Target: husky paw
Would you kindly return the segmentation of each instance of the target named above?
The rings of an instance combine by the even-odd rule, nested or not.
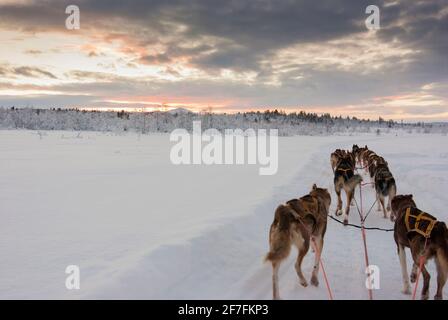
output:
[[[422,294],[421,296],[421,300],[428,300],[429,298],[429,293],[425,294]]]
[[[346,227],[348,224],[348,219],[344,219],[344,221],[343,222]]]
[[[411,291],[409,287],[405,287],[407,288],[404,288],[401,292],[406,295],[410,295],[411,293]]]
[[[438,296],[440,295],[435,295],[434,298],[434,300],[443,300],[443,299],[442,295]]]
[[[299,281],[300,285],[304,286],[302,287],[307,287],[308,285],[307,281],[304,279],[300,280]]]
[[[314,275],[312,276],[310,281],[312,285],[317,287],[319,284],[319,282],[317,276]]]
[[[342,215],[342,211],[343,210],[339,209],[338,210],[337,209],[335,213],[336,215],[337,216],[341,216]]]

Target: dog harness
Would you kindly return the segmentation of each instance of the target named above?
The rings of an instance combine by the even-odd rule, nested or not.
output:
[[[429,214],[418,209],[414,207],[410,207],[406,209],[405,218],[405,224],[408,232],[412,232],[414,231],[425,237],[425,238],[429,238],[434,227],[437,222],[438,222],[436,218]]]
[[[310,195],[305,195],[307,196],[304,196],[299,199],[294,199],[287,202],[287,206],[288,205],[296,212],[297,216],[294,214],[296,218],[300,217],[302,219],[309,215],[314,216],[314,214],[313,213],[318,211],[318,199]]]
[[[318,212],[319,203],[318,199],[310,195],[306,195],[298,199],[294,199],[287,202],[287,204],[291,209],[291,213],[295,219],[299,220],[301,227],[302,225],[307,232],[314,232],[317,225],[316,217],[314,213]],[[304,220],[308,218],[309,216],[313,221],[312,231],[306,227]]]

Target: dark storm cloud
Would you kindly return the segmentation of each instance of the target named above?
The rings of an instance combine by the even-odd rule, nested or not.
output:
[[[233,107],[268,106],[277,105],[290,106],[358,104],[374,97],[416,91],[428,83],[448,83],[448,2],[444,0],[415,1],[411,0],[390,1],[352,0],[296,1],[292,0],[233,0],[229,1],[211,0],[136,0],[132,1],[105,0],[57,1],[36,1],[26,5],[0,5],[0,27],[7,30],[68,32],[65,28],[65,6],[76,3],[81,9],[81,34],[101,36],[108,41],[121,38],[128,52],[138,52],[140,56],[131,62],[137,68],[142,64],[166,66],[169,74],[179,76],[178,71],[172,67],[178,60],[214,77],[207,79],[182,79],[174,83],[167,81],[147,84],[107,74],[94,74],[77,70],[68,75],[75,80],[96,79],[99,83],[77,84],[60,86],[56,89],[71,92],[86,92],[99,97],[117,92],[130,95],[158,94],[200,97],[237,97],[240,104]],[[400,49],[410,49],[410,55],[384,53],[379,67],[363,70],[364,65],[347,63],[344,68],[327,58],[325,67],[322,61],[282,62],[289,65],[290,70],[278,70],[277,52],[295,45],[299,56],[305,45],[314,44],[323,48],[328,42],[340,39],[353,39],[353,46],[357,45],[356,38],[363,42],[361,35],[368,33],[364,24],[366,7],[371,4],[378,5],[381,15],[381,29],[372,37],[384,44],[399,44]],[[251,84],[216,79],[224,68],[237,72],[251,71],[256,74]],[[346,53],[345,62],[356,59],[353,55],[371,54],[372,48],[366,46],[365,53],[342,47],[337,49]],[[40,71],[21,69],[18,73],[36,76]],[[11,71],[0,66],[0,76]],[[98,52],[90,50],[87,54],[98,58]],[[159,44],[162,50],[146,50]],[[267,85],[274,77],[278,85]],[[52,78],[53,74],[40,74]],[[438,95],[444,91],[437,88]]]
[[[433,17],[448,5],[444,0],[419,2],[408,0],[385,6],[389,2],[379,1],[326,0],[322,1],[266,0],[256,0],[248,1],[236,0],[223,2],[219,0],[136,0],[130,1],[104,0],[86,1],[76,1],[81,11],[82,28],[108,27],[110,32],[134,32],[133,36],[138,37],[142,45],[151,44],[162,38],[173,37],[169,48],[165,53],[143,56],[141,61],[151,63],[169,63],[179,55],[176,44],[201,39],[208,36],[224,40],[215,47],[215,52],[204,55],[196,55],[208,50],[190,53],[195,56],[191,62],[199,67],[209,68],[251,69],[259,71],[259,60],[271,54],[276,50],[296,43],[321,42],[366,31],[364,24],[366,7],[371,4],[378,5],[381,9],[382,28],[378,35],[389,42],[395,38],[422,46],[421,49],[439,50],[445,52],[447,45],[447,31],[448,17],[440,18]],[[65,7],[74,1],[37,1],[30,5],[12,5],[2,6],[0,12],[1,19],[7,22],[20,24],[24,29],[54,28],[64,31]],[[395,26],[398,19],[402,19],[405,23],[400,26]]]
[[[222,53],[219,49],[208,58],[195,61],[199,64],[203,63],[209,67],[215,65],[219,68],[225,66],[246,67],[239,64],[248,62],[246,57],[269,53],[276,49],[296,43],[305,42],[322,41],[348,35],[365,30],[363,23],[365,17],[364,10],[371,1],[330,0],[322,1],[289,1],[258,0],[248,1],[188,0],[126,1],[104,0],[83,1],[77,3],[81,11],[82,27],[92,28],[117,18],[127,21],[132,25],[138,24],[148,33],[139,35],[144,43],[146,37],[154,42],[154,35],[180,37],[184,40],[199,39],[205,35],[227,40],[231,46],[238,45],[239,49],[225,47]],[[28,5],[7,5],[1,7],[0,16],[4,23],[19,24],[23,30],[41,30],[47,28],[63,31],[65,18],[64,8],[73,1],[38,1]],[[126,24],[118,23],[112,31],[128,28]],[[238,54],[244,56],[241,60],[231,57]],[[186,26],[182,31],[177,30],[176,26]],[[381,6],[382,1],[376,3]]]
[[[207,52],[214,49],[211,45],[204,44],[192,47],[181,47],[174,43],[169,43],[164,53],[159,54],[155,54],[145,55],[141,57],[140,62],[144,63],[155,64],[160,64],[169,63],[174,61],[178,58],[196,56]]]
[[[448,53],[448,2],[445,0],[437,1],[404,1],[397,5],[400,9],[400,13],[398,17],[389,21],[383,25],[377,36],[386,41],[398,40],[434,53],[442,54],[446,56]],[[397,26],[398,20],[402,22]]]

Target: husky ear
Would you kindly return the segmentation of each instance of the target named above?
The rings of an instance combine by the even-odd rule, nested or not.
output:
[[[315,184],[313,184],[312,189],[312,190],[316,190],[317,189],[317,185]]]

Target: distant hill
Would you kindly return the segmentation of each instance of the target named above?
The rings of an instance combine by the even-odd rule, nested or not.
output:
[[[167,111],[167,113],[174,114],[183,114],[194,113],[189,110],[185,108],[180,107],[178,108],[177,108]]]

